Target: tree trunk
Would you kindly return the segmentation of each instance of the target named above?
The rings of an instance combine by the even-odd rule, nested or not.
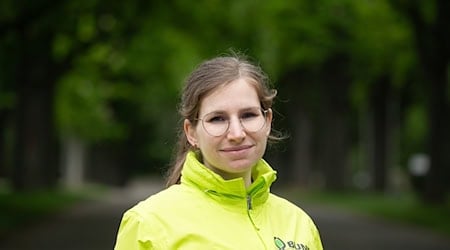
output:
[[[348,135],[349,137],[348,129],[348,125],[344,114],[335,113],[336,109],[332,111],[330,107],[330,111],[322,113],[324,116],[322,122],[319,140],[318,161],[321,166],[321,168],[324,172],[326,189],[331,190],[343,190],[349,186],[348,180],[350,180],[348,170],[348,154],[349,146]]]
[[[3,110],[0,110],[0,178],[3,177],[7,176],[6,164],[5,155],[5,147],[6,139],[5,141],[6,130],[6,126],[7,112]]]
[[[310,178],[312,154],[312,130],[311,121],[304,111],[302,107],[298,105],[293,105],[290,113],[292,126],[291,125],[292,137],[292,145],[290,171],[288,171],[288,181],[296,184],[301,187],[308,187]]]
[[[387,166],[386,167],[387,159],[387,101],[389,84],[386,78],[383,78],[376,82],[372,92],[371,102],[373,118],[372,120],[373,124],[373,132],[373,146],[370,148],[374,151],[368,155],[371,155],[372,176],[372,180],[374,190],[380,192],[384,192],[386,188]]]
[[[60,75],[55,64],[53,63],[51,50],[52,40],[52,34],[44,33],[36,37],[28,30],[25,28],[17,33],[20,37],[18,46],[21,50],[18,54],[18,63],[15,70],[16,94],[17,98],[16,111],[14,158],[12,178],[12,186],[17,190],[26,190],[53,187],[56,183],[58,174],[58,156],[56,136],[54,125],[54,91],[56,80]],[[39,38],[39,42],[34,41]]]
[[[62,161],[61,163],[64,186],[70,189],[76,189],[82,187],[84,183],[84,176],[86,161],[86,147],[81,139],[74,136],[69,136],[64,138],[62,142]]]
[[[52,187],[56,184],[57,174],[57,159],[56,142],[54,134],[53,119],[53,89],[49,88],[35,88],[28,86],[21,86],[18,92],[18,105],[17,110],[15,159],[13,173],[13,187],[17,190],[22,190]]]
[[[428,23],[420,14],[420,6],[416,5],[409,9],[408,13],[413,25],[416,39],[419,58],[422,63],[426,82],[429,87],[429,101],[428,105],[430,126],[429,129],[429,151],[431,163],[429,172],[427,178],[423,200],[427,202],[444,203],[449,186],[450,170],[449,171],[450,162],[450,135],[449,131],[450,123],[450,107],[448,93],[448,69],[450,61],[450,32],[447,31],[450,24],[450,2],[446,0],[436,0],[436,14],[434,23]]]
[[[350,79],[348,75],[348,61],[346,56],[342,54],[336,54],[325,63],[321,72],[321,82],[324,98],[321,106],[323,110],[320,113],[320,130],[315,130],[320,133],[319,138],[319,146],[318,156],[322,163],[321,164],[325,174],[325,184],[327,189],[332,190],[343,190],[349,186],[348,180],[349,172],[348,168],[349,162],[350,137],[349,134],[350,109],[350,105],[347,97],[349,90]]]
[[[449,189],[449,185],[448,182],[450,178],[449,170],[450,166],[450,135],[449,131],[450,125],[450,110],[447,96],[448,90],[446,86],[446,79],[441,77],[441,79],[437,79],[435,83],[431,85],[431,97],[429,109],[430,122],[429,141],[429,150],[431,163],[430,170],[426,178],[425,191],[422,198],[427,202],[440,203],[444,203],[446,198],[446,194]],[[445,71],[436,72],[436,76],[443,76]]]
[[[316,91],[315,87],[311,84],[311,76],[309,72],[302,69],[297,69],[290,72],[286,72],[284,76],[280,79],[281,84],[279,87],[280,94],[279,99],[289,101],[281,103],[281,112],[286,117],[290,117],[277,122],[281,126],[287,128],[289,137],[286,141],[287,149],[283,154],[283,157],[278,157],[283,164],[280,164],[282,168],[279,175],[283,182],[292,185],[307,187],[315,184],[311,182],[311,174],[314,170],[313,153],[313,121],[311,115],[315,112],[311,109],[312,105],[307,101],[309,96]]]

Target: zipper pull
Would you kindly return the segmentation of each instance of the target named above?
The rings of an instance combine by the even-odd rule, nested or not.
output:
[[[252,210],[252,205],[251,196],[249,195],[247,195],[247,206],[248,210]]]

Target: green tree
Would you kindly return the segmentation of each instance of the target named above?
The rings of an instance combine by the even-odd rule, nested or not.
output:
[[[441,203],[445,201],[447,193],[449,189],[448,179],[450,176],[450,157],[448,153],[450,150],[450,136],[448,128],[450,124],[449,72],[450,50],[449,46],[450,42],[450,34],[448,27],[450,24],[450,18],[448,14],[450,11],[450,3],[444,0],[426,1],[413,1],[391,0],[391,2],[401,14],[405,16],[409,22],[413,30],[415,46],[415,50],[420,62],[418,77],[422,80],[423,88],[426,95],[429,128],[427,136],[427,151],[430,156],[431,166],[427,178],[425,189],[422,195],[423,201]]]
[[[104,1],[42,1],[28,2],[2,1],[2,5],[0,33],[2,48],[0,53],[8,59],[2,60],[2,67],[8,69],[2,80],[3,88],[14,93],[14,113],[15,135],[14,158],[12,170],[12,186],[17,189],[27,189],[55,186],[58,175],[58,146],[56,130],[54,119],[54,104],[56,87],[59,81],[71,68],[79,56],[95,45],[109,39],[119,42],[123,41],[124,35],[134,31],[136,22],[147,6],[146,1],[121,3],[111,3]]]

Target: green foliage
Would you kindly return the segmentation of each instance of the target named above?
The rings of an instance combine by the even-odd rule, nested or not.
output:
[[[412,36],[410,28],[404,19],[399,16],[386,1],[373,1],[369,2],[359,2],[355,5],[357,17],[355,22],[351,28],[353,39],[351,46],[348,52],[352,53],[355,66],[355,76],[366,81],[377,77],[384,74],[388,74],[392,80],[393,84],[399,87],[403,85],[409,74],[415,65],[414,50],[414,45],[412,41]]]
[[[0,92],[0,110],[3,109],[10,109],[14,106],[15,102],[15,96],[13,92],[11,91],[3,91],[5,92]]]
[[[119,38],[103,43],[95,43],[91,50],[84,54],[71,72],[64,77],[58,92],[58,120],[63,133],[69,132],[93,140],[126,138],[130,130],[138,130],[146,141],[143,151],[151,158],[168,158],[176,127],[176,105],[178,94],[184,79],[194,66],[203,59],[223,53],[232,48],[257,58],[276,84],[281,85],[280,77],[293,70],[302,70],[307,73],[311,85],[299,94],[312,113],[317,113],[320,108],[323,90],[318,85],[322,80],[319,69],[331,58],[337,55],[346,55],[350,63],[351,86],[348,95],[354,108],[362,115],[367,109],[370,87],[377,78],[387,75],[398,89],[402,88],[416,66],[410,29],[408,25],[391,7],[387,1],[327,1],[323,2],[305,1],[267,1],[263,3],[253,0],[231,1],[201,1],[195,3],[181,1],[158,2],[145,18],[133,20],[130,16],[129,22],[140,21],[135,24],[120,23],[114,16],[106,15],[97,18],[90,11],[81,12],[76,22],[75,37],[78,42],[89,42],[103,30],[120,30],[118,26],[133,25],[137,32],[124,43]],[[62,32],[54,41],[53,51],[56,57],[64,57],[74,46],[74,39]],[[111,103],[128,103],[119,107],[112,108]],[[128,12],[132,13],[135,9],[130,4]]]
[[[294,71],[302,76],[284,90],[300,102],[311,116],[320,116],[328,101],[324,90],[337,84],[327,75],[334,67],[343,70],[342,75],[348,76],[349,88],[342,91],[343,99],[350,102],[358,117],[351,117],[346,125],[352,128],[364,126],[373,84],[383,77],[387,78],[397,92],[410,96],[412,108],[402,107],[406,112],[405,138],[411,141],[415,151],[422,148],[427,131],[423,102],[407,92],[407,83],[421,84],[415,81],[418,66],[411,26],[400,13],[392,9],[392,2],[408,7],[409,1],[390,1],[386,0],[366,1],[340,0],[318,1],[299,0],[271,1],[244,0],[236,1],[201,0],[194,3],[185,0],[109,2],[93,0],[63,2],[53,5],[43,0],[28,5],[5,0],[0,3],[0,22],[9,23],[35,12],[44,17],[30,22],[27,32],[35,41],[29,44],[31,52],[39,52],[42,47],[50,46],[51,61],[63,72],[61,77],[57,77],[55,108],[57,127],[61,135],[76,136],[94,144],[116,140],[125,144],[138,141],[135,149],[145,161],[167,162],[173,148],[177,126],[177,101],[184,78],[203,59],[226,53],[231,48],[245,53],[260,62],[278,88],[287,85],[285,77]],[[0,110],[13,108],[16,103],[13,78],[16,73],[16,54],[21,51],[15,30],[0,39],[0,84]],[[434,21],[436,9],[433,1],[420,2],[420,13],[429,22]],[[343,58],[338,65],[331,63],[335,57]],[[50,44],[43,43],[42,37],[49,37]],[[357,130],[351,136],[361,140]],[[288,120],[291,114],[284,114]]]
[[[75,74],[66,76],[60,85],[56,102],[57,119],[59,127],[63,134],[69,134],[76,135],[88,141],[95,141],[109,139],[116,139],[123,138],[126,134],[126,130],[124,126],[115,120],[113,113],[107,102],[119,96],[114,86],[103,83],[101,79],[86,78],[84,74]]]
[[[407,111],[405,121],[404,135],[405,141],[405,151],[411,154],[421,152],[425,146],[425,140],[429,125],[425,108],[423,105],[415,104],[410,107]]]
[[[108,44],[97,43],[85,54],[79,57],[75,68],[61,79],[57,90],[56,103],[56,120],[62,134],[74,135],[82,138],[88,141],[94,141],[124,138],[127,134],[127,127],[115,118],[114,111],[111,106],[111,102],[124,99],[125,100],[132,98],[130,89],[124,82],[117,82],[108,79],[112,72],[119,71],[123,64],[123,60],[118,52]]]

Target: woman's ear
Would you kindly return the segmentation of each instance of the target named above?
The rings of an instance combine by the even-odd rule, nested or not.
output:
[[[185,119],[184,122],[183,126],[185,134],[189,143],[195,148],[198,147],[197,140],[197,136],[196,132],[195,127],[188,119]]]

